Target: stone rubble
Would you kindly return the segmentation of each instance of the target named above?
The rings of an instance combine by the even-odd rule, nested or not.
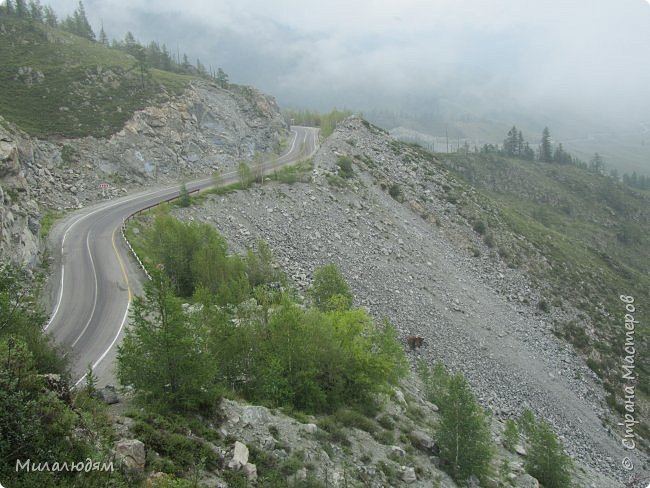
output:
[[[317,266],[332,262],[338,264],[356,296],[356,305],[366,308],[378,319],[388,318],[403,338],[411,334],[425,337],[424,346],[410,354],[414,364],[420,358],[431,364],[441,359],[451,370],[464,372],[483,403],[501,421],[528,408],[553,424],[571,455],[585,465],[594,477],[624,479],[618,459],[626,455],[618,439],[602,425],[607,413],[603,388],[595,375],[573,351],[551,333],[553,316],[538,310],[540,291],[531,284],[523,271],[507,266],[495,251],[488,248],[456,206],[446,198],[445,187],[465,192],[471,201],[473,191],[458,184],[446,171],[412,154],[395,151],[391,138],[358,118],[350,118],[340,125],[314,158],[313,182],[289,185],[272,183],[221,196],[212,195],[200,206],[174,211],[179,218],[210,223],[226,237],[236,251],[242,251],[262,238],[270,244],[276,260],[303,295]],[[336,159],[343,154],[354,159],[355,177],[349,180],[336,180]],[[398,182],[402,192],[401,202],[391,197],[386,189]],[[594,486],[617,486],[613,479],[599,480]],[[480,249],[480,256],[473,255],[469,247]]]

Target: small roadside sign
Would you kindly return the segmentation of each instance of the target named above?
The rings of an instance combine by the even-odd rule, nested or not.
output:
[[[103,190],[107,189],[111,186],[107,183],[105,182],[103,182],[98,186]]]

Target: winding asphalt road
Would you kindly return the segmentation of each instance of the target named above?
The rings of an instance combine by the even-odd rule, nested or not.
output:
[[[114,363],[116,350],[128,321],[130,305],[133,295],[141,292],[145,276],[131,255],[121,235],[120,229],[124,219],[137,211],[177,196],[180,185],[145,191],[101,203],[70,214],[50,231],[49,240],[53,257],[50,292],[51,316],[44,329],[53,335],[57,343],[63,345],[71,356],[72,380],[75,386],[80,385],[90,364],[98,380],[99,387],[114,382]],[[318,149],[318,129],[294,126],[292,130],[293,135],[288,152],[275,160],[262,164],[265,174],[283,166],[311,157]],[[186,184],[189,191],[206,188],[215,185],[211,177]],[[224,185],[238,181],[237,171],[223,174]]]

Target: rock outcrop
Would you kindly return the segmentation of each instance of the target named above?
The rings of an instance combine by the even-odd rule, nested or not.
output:
[[[121,439],[115,443],[114,448],[117,461],[123,464],[126,468],[135,472],[144,473],[146,455],[145,457],[145,447],[143,443],[136,439]]]
[[[287,127],[274,100],[252,88],[235,86],[225,89],[206,81],[195,81],[190,83],[184,93],[162,105],[147,108],[134,114],[122,130],[106,139],[90,137],[78,139],[62,139],[54,136],[46,140],[31,137],[0,117],[0,261],[12,260],[35,266],[39,259],[42,217],[48,212],[60,213],[124,194],[130,190],[146,185],[162,184],[232,170],[240,159],[252,159],[259,153],[278,151],[282,140],[288,137]]]

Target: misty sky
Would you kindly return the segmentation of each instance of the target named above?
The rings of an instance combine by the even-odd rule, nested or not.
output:
[[[648,121],[650,108],[650,6],[646,0],[489,0],[314,1],[276,0],[259,1],[170,0],[86,0],[85,5],[90,22],[97,31],[101,23],[110,37],[122,38],[130,29],[140,41],[157,40],[213,67],[222,66],[233,81],[256,86],[277,97],[284,107],[293,107],[413,110],[431,107],[444,113],[462,110],[475,116],[505,116],[518,106],[544,120],[545,113],[573,113],[586,120],[605,118],[615,121]],[[56,0],[49,2],[61,16],[74,10],[77,0]]]

